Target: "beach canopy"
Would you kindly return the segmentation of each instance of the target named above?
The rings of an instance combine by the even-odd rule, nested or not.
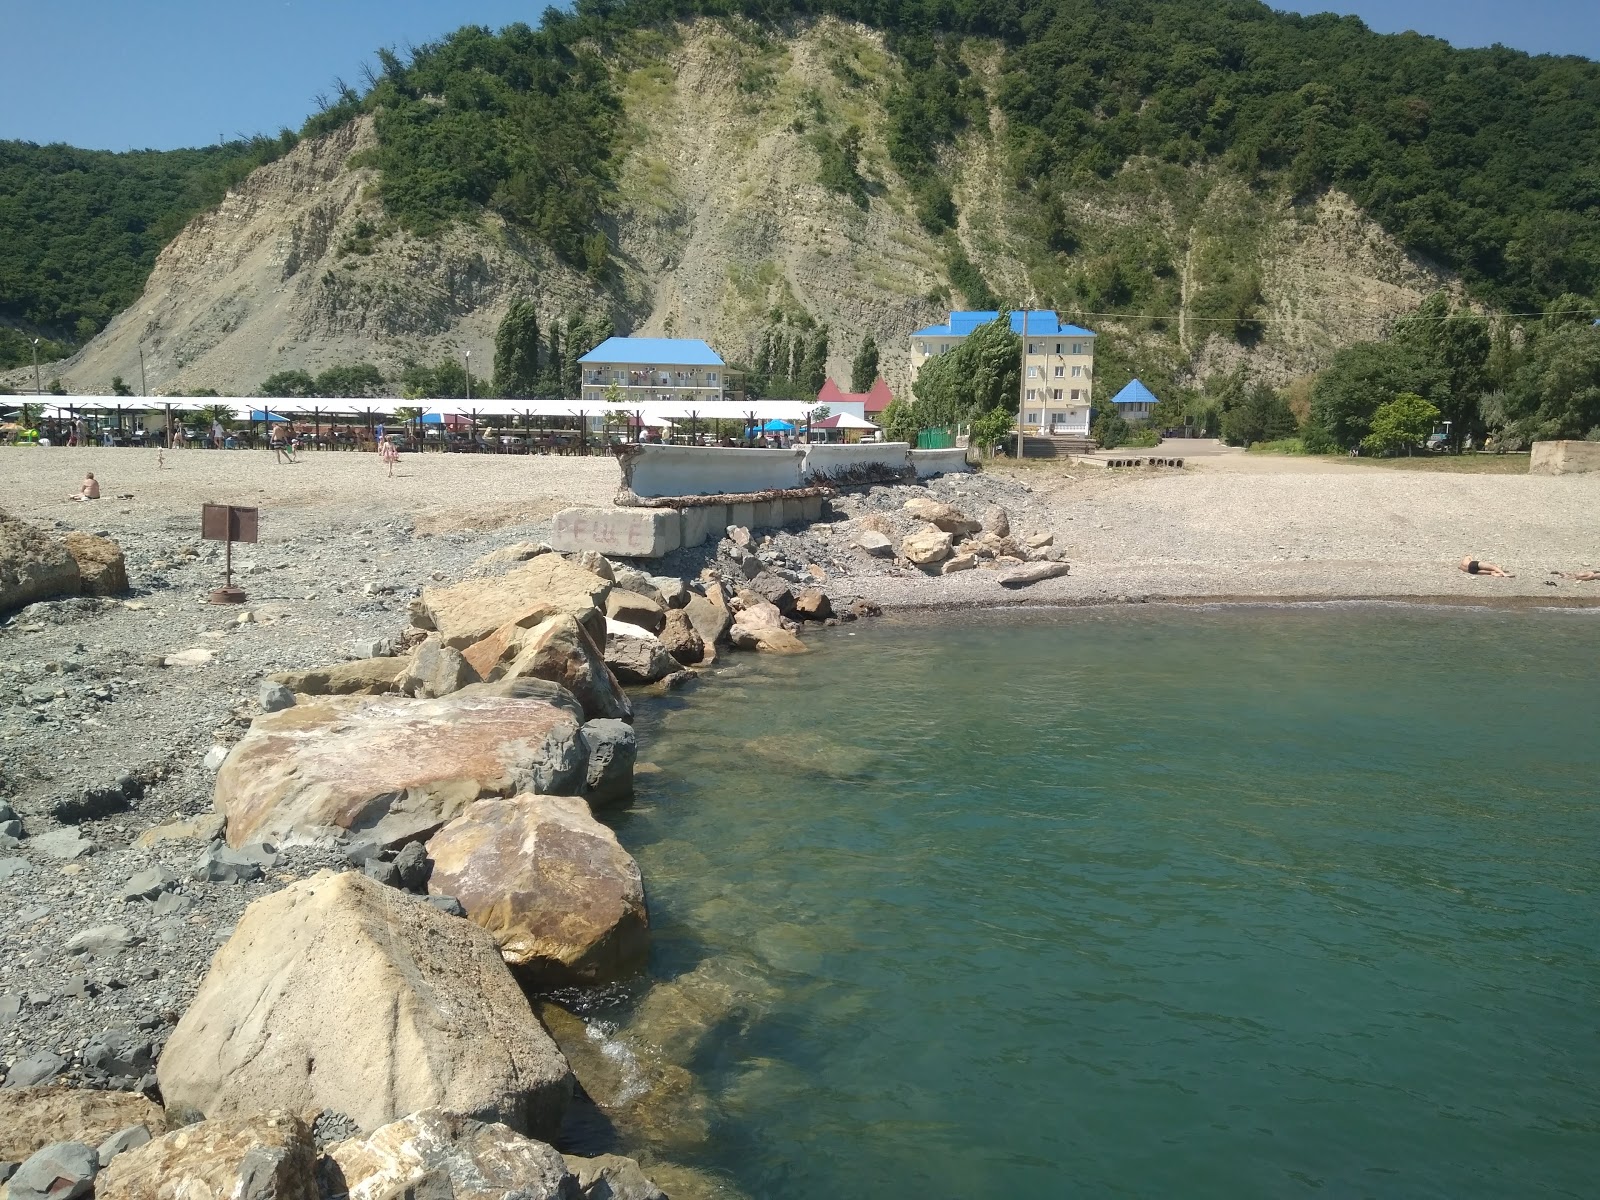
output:
[[[274,413],[257,409],[250,409],[248,419],[252,422],[260,421],[275,422],[287,422],[290,418]],[[244,410],[235,410],[235,416],[241,415]]]
[[[865,431],[879,429],[874,423],[849,413],[839,413],[813,423],[815,428],[829,430],[858,430]]]
[[[795,428],[794,424],[781,420],[769,420],[759,428],[764,432],[793,432]]]

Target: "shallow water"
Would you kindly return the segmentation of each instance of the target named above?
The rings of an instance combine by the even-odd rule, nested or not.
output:
[[[751,1197],[1184,1196],[1594,1196],[1600,1157],[1600,616],[1378,608],[1104,610],[861,624],[799,659],[741,661],[725,678],[640,715],[646,757],[660,766],[618,827],[648,880],[658,976],[718,983],[692,1036],[669,1032],[710,1098],[710,1139],[671,1155],[719,1171]]]

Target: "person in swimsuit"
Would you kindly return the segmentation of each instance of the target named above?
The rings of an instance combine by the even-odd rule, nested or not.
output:
[[[92,473],[87,473],[78,493],[68,498],[75,501],[99,500],[101,496],[100,485]]]
[[[1466,555],[1459,563],[1459,569],[1470,575],[1481,575],[1508,578],[1514,578],[1514,574],[1505,570],[1497,564],[1481,561]]]

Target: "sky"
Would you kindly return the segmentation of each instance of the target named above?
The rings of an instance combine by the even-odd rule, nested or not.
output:
[[[497,0],[0,0],[0,138],[118,150],[202,145],[241,135],[298,127],[337,76],[356,84],[376,47],[421,44],[470,22],[497,28],[520,19],[534,25],[547,4]],[[1380,33],[1414,29],[1465,47],[1500,43],[1534,53],[1574,53],[1600,60],[1600,0],[1270,0],[1275,6],[1299,12],[1334,11],[1358,15]]]

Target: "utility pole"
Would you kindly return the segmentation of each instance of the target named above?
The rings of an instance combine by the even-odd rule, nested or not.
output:
[[[1019,407],[1016,431],[1016,456],[1020,461],[1024,455],[1024,443],[1023,420],[1025,410],[1028,346],[1028,324],[1029,310],[1025,303],[1023,311],[1021,342],[1021,380],[1019,386]]]
[[[38,357],[39,338],[35,336],[32,340],[33,366],[35,375],[36,389],[36,395],[42,394],[42,389],[40,377]]]
[[[147,393],[144,358],[142,344],[139,348],[139,357],[141,373],[141,397],[147,397]]]
[[[470,356],[470,348],[464,352],[466,371],[466,398],[470,410],[471,395]]]

